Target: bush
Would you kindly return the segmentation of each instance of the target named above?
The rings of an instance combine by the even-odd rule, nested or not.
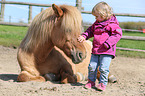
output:
[[[145,29],[145,22],[121,22],[119,23],[121,28],[126,29],[137,29],[135,30]]]

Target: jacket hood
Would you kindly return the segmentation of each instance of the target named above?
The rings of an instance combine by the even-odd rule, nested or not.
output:
[[[114,15],[112,16],[111,17],[111,18],[107,20],[102,22],[98,22],[96,19],[95,24],[96,25],[101,25],[105,26],[111,23],[115,23],[115,24],[119,25],[119,24],[118,20],[117,20],[115,15]]]

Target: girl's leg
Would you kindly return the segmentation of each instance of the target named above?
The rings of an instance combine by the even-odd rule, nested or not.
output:
[[[99,83],[104,83],[102,84],[107,85],[108,81],[109,68],[112,58],[112,56],[110,55],[100,55],[99,62],[100,60],[100,64],[99,71],[101,72],[100,76],[100,80]]]
[[[97,69],[99,64],[98,63],[99,59],[99,55],[96,55],[92,54],[91,57],[90,63],[88,67],[88,79],[94,82],[96,81]]]

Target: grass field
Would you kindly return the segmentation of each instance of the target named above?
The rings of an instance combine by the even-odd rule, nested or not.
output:
[[[141,33],[137,32],[123,32],[123,35],[126,36],[136,36],[145,37],[145,33],[139,32]]]
[[[28,27],[22,27],[12,26],[0,25],[0,45],[1,45],[9,47],[13,46],[18,47],[20,43],[26,34],[26,33],[28,29]],[[139,49],[145,50],[145,41],[141,41],[129,40],[125,40],[121,39],[117,44],[117,47],[122,47],[126,48]],[[145,53],[141,52],[125,51],[117,50],[116,54],[119,55],[131,57],[134,57],[145,58]],[[128,36],[141,36],[145,37],[145,33],[129,32],[123,32],[123,35]],[[92,39],[93,38],[89,39],[92,40]]]
[[[17,46],[15,47],[19,46],[19,45],[21,41],[24,37],[27,31],[28,27],[24,27],[10,26],[0,25],[0,45],[7,46]]]

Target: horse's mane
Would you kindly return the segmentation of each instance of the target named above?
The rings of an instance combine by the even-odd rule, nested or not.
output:
[[[81,27],[82,20],[81,13],[80,13],[78,9],[77,11],[77,8],[72,6],[64,5],[59,7],[63,10],[64,14],[61,25],[61,28],[64,28],[65,32],[64,30],[65,33],[64,34],[74,35],[75,33],[75,35],[80,34],[82,26]]]
[[[56,17],[52,8],[53,7],[51,7],[47,9],[38,14],[33,20],[23,41],[21,44],[22,48],[26,51],[30,50],[32,48],[37,48],[39,46],[44,44],[50,40],[51,32],[54,26],[57,19],[56,18],[58,17]],[[78,34],[80,34],[82,25],[81,27],[82,19],[81,14],[75,7],[66,5],[62,5],[59,7],[63,10],[64,14],[62,18],[61,25],[60,24],[61,28],[65,31],[61,34],[69,36],[75,35],[78,36]]]

